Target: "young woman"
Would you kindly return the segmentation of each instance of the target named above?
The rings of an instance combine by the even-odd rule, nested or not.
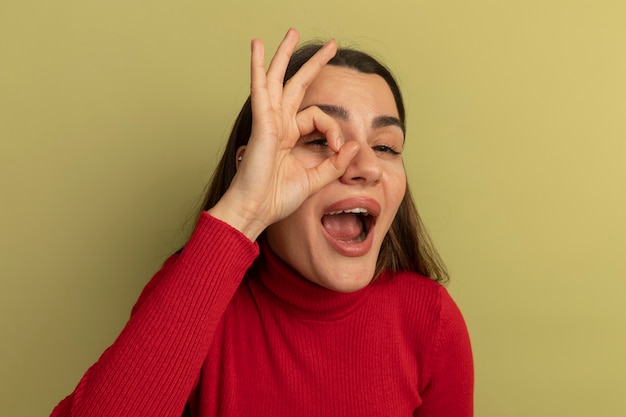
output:
[[[412,416],[463,417],[472,415],[473,369],[469,337],[461,314],[441,284],[447,276],[424,232],[408,190],[401,152],[405,138],[405,113],[399,88],[387,69],[367,54],[349,49],[338,49],[333,41],[296,50],[298,32],[290,29],[265,72],[263,44],[252,41],[251,94],[238,117],[194,231],[184,249],[172,256],[146,286],[121,334],[82,378],[74,392],[56,407],[52,416],[351,416]]]

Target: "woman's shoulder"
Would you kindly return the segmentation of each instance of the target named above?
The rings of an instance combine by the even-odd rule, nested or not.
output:
[[[395,273],[389,272],[383,273],[381,280],[386,290],[392,293],[400,300],[407,300],[412,304],[417,298],[424,302],[435,304],[439,304],[443,296],[449,296],[444,286],[430,278],[413,271],[400,271]]]
[[[426,327],[433,327],[433,330],[446,322],[453,321],[465,323],[461,313],[452,297],[443,285],[414,271],[402,271],[395,273],[386,273],[381,276],[381,291],[386,301],[395,305],[395,309],[405,323],[411,326]]]

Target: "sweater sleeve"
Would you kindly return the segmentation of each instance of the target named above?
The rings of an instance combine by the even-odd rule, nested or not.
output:
[[[258,246],[230,226],[208,215],[203,213],[187,245],[179,256],[170,258],[147,285],[136,304],[130,319],[116,340],[82,378],[72,394],[63,400],[52,412],[52,417],[101,416],[181,416],[187,400],[198,378],[219,321],[247,270],[259,253]]]
[[[428,385],[422,394],[423,403],[416,411],[416,417],[473,417],[473,403],[474,373],[472,353],[469,336],[465,322],[459,309],[446,290],[441,286],[441,306],[433,353],[429,364],[430,372]]]

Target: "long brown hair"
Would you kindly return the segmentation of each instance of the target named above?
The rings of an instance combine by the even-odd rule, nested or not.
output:
[[[440,283],[448,282],[448,273],[429,236],[419,216],[408,186],[395,218],[383,242],[377,261],[376,275],[385,270],[394,271],[415,271]],[[227,190],[236,172],[235,160],[237,149],[247,143],[251,133],[252,119],[251,99],[248,97],[234,124],[225,150],[212,178],[202,209],[207,210],[214,206]],[[406,134],[405,109],[401,93],[397,83],[390,71],[376,59],[364,52],[349,48],[340,48],[328,65],[350,68],[362,73],[379,75],[386,81],[394,97],[403,130]],[[284,80],[286,82],[322,47],[323,43],[310,43],[299,48],[293,55],[287,68]]]

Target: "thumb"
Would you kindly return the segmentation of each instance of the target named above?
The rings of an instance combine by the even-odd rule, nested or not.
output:
[[[338,152],[333,155],[314,168],[311,168],[307,173],[310,187],[309,194],[310,195],[318,191],[326,185],[340,177],[344,174],[350,163],[360,149],[360,144],[355,141],[348,141],[340,148]]]

